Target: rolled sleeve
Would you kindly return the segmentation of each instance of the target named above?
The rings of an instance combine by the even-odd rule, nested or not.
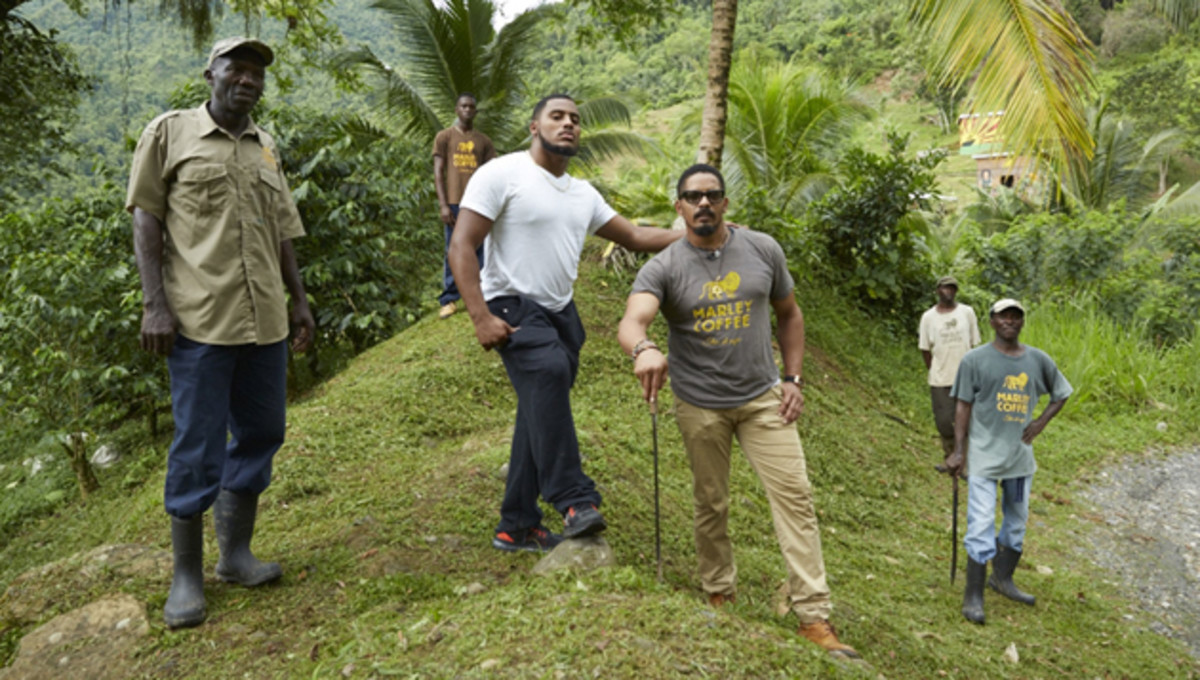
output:
[[[131,213],[136,207],[152,214],[164,223],[167,212],[167,182],[164,176],[165,158],[165,144],[163,128],[155,121],[144,130],[140,138],[132,161],[125,209]]]

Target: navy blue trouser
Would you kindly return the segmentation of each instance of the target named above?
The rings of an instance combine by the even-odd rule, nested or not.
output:
[[[175,433],[169,452],[164,496],[166,511],[176,518],[187,518],[203,512],[212,505],[221,489],[257,495],[269,486],[273,456],[284,442],[286,397],[286,341],[265,345],[248,344],[227,346],[200,343],[179,335],[168,358]]]
[[[573,301],[557,314],[524,297],[502,296],[487,302],[491,312],[519,329],[499,352],[518,399],[518,404],[505,492],[497,531],[513,532],[539,525],[543,517],[537,501],[539,495],[564,515],[571,506],[585,504],[600,505],[601,499],[593,481],[583,471],[570,403],[570,391],[578,371],[579,353],[586,336]]]
[[[447,224],[444,227],[444,254],[443,291],[439,297],[439,304],[444,305],[462,299],[452,274],[447,255],[454,227]],[[484,264],[484,247],[482,243],[476,250],[477,259],[481,271]],[[459,212],[459,204],[448,205],[456,219]]]

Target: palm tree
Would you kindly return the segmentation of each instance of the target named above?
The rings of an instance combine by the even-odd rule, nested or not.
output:
[[[728,97],[729,110],[726,143],[729,152],[726,173],[729,184],[737,190],[761,189],[780,211],[796,213],[836,183],[828,171],[837,151],[853,125],[870,117],[872,109],[844,82],[838,82],[814,70],[804,68],[793,62],[782,62],[750,52],[741,54],[731,76]]]
[[[932,49],[936,69],[950,88],[973,80],[969,97],[975,110],[1004,110],[1001,126],[1008,147],[1019,155],[1044,156],[1057,170],[1066,170],[1073,159],[1088,158],[1094,153],[1084,108],[1094,89],[1092,74],[1093,56],[1091,43],[1057,0],[912,0],[911,15]],[[1163,4],[1200,4],[1193,0],[1155,0]]]
[[[704,162],[719,168],[722,160],[727,112],[727,97],[732,60],[733,42],[737,13],[737,0],[712,0],[713,20],[709,46],[707,87],[704,102],[697,162]]]
[[[375,78],[387,115],[401,120],[405,132],[430,141],[454,116],[454,107],[459,93],[469,92],[476,96],[479,112],[476,127],[491,138],[499,151],[512,151],[528,145],[528,111],[520,106],[526,97],[521,76],[536,45],[536,27],[558,9],[548,4],[522,13],[498,31],[492,28],[497,9],[491,0],[450,0],[441,6],[433,0],[376,0],[372,6],[391,17],[401,49],[400,64],[395,67],[381,60],[367,45],[344,52],[334,61],[338,68],[362,68]],[[630,125],[630,110],[616,98],[601,96],[578,101],[585,134],[578,159],[584,170],[603,160],[622,153],[643,153],[649,142],[642,136],[610,127],[615,124]]]
[[[356,66],[364,69],[376,79],[387,113],[402,121],[406,131],[431,140],[454,116],[454,107],[459,93],[470,92],[476,96],[479,113],[476,127],[493,139],[502,150],[525,113],[516,110],[523,97],[520,75],[534,46],[534,32],[539,22],[556,9],[549,5],[523,12],[497,32],[492,25],[497,10],[491,0],[450,0],[440,7],[434,0],[376,0],[372,5],[392,20],[401,54],[398,68],[384,62],[367,45],[342,53],[335,62],[338,67]]]
[[[1108,114],[1108,100],[1102,100],[1098,105],[1088,108],[1086,114],[1090,133],[1095,145],[1094,155],[1089,159],[1075,159],[1073,171],[1064,176],[1063,190],[1078,207],[1103,210],[1116,200],[1124,199],[1131,208],[1139,208],[1147,202],[1155,188],[1159,165],[1183,142],[1183,133],[1177,129],[1169,129],[1156,133],[1143,143],[1135,139],[1133,126],[1127,121],[1119,120]]]

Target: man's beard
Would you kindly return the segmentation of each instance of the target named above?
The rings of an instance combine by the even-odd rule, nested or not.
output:
[[[541,142],[542,147],[547,151],[554,154],[566,157],[572,157],[578,154],[578,148],[570,146],[552,144],[543,136],[539,130],[537,134]]]
[[[711,224],[697,225],[692,227],[692,231],[698,236],[706,238],[714,234],[720,225],[716,223]],[[714,213],[709,209],[703,209],[697,211],[692,218],[697,219],[705,216],[714,217]]]

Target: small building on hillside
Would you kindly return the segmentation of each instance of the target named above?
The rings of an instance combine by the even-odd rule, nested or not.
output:
[[[971,156],[975,161],[976,187],[990,195],[995,195],[999,187],[1006,187],[1014,190],[1024,198],[1031,199],[1041,194],[1036,165],[1029,157],[1015,156],[1006,149],[999,124],[1003,111],[980,114],[961,114],[958,120],[960,135],[960,155]]]

